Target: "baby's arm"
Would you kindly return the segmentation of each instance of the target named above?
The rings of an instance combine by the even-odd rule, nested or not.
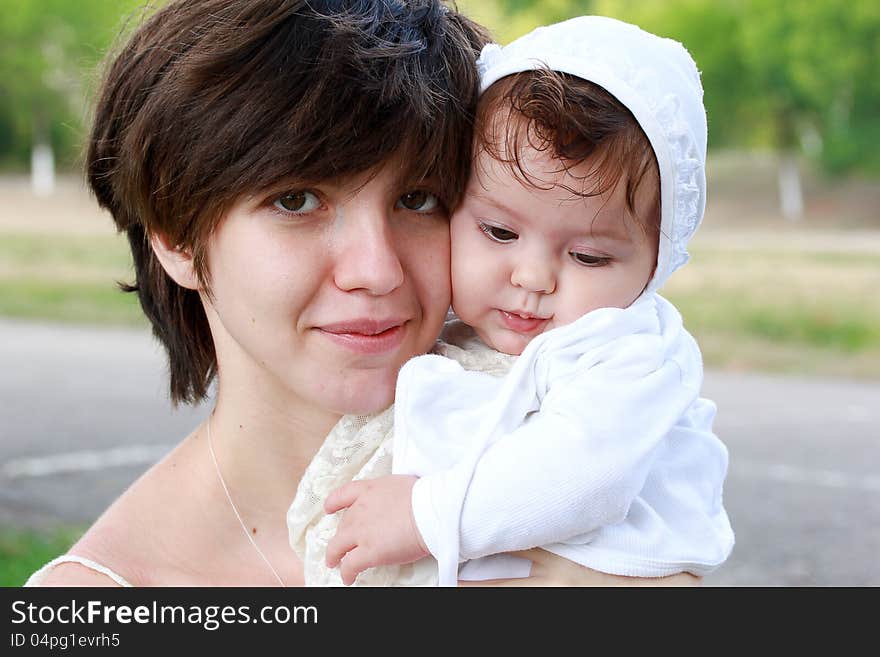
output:
[[[345,514],[340,521],[335,535],[328,544],[326,554],[326,564],[332,568],[338,566],[344,584],[351,585],[359,573],[368,568],[381,565],[410,563],[429,554],[416,526],[412,513],[411,492],[417,477],[405,475],[389,475],[373,479],[353,481],[333,491],[325,501],[324,509],[329,515],[345,508]]]
[[[621,521],[642,489],[659,446],[696,394],[681,389],[678,368],[671,362],[639,381],[618,377],[608,378],[593,370],[556,385],[547,394],[540,410],[519,428],[495,441],[478,459],[461,508],[459,553],[461,560],[558,542]],[[442,538],[437,529],[443,522],[431,515],[443,507],[444,496],[467,463],[421,478],[413,490],[414,514],[424,541],[435,555]]]
[[[388,477],[354,482],[333,493],[324,507],[327,514],[346,508],[338,532],[327,548],[327,566],[341,565],[343,581],[350,584],[358,573],[372,566],[414,561],[430,553],[445,563],[558,542],[622,520],[643,486],[656,450],[696,392],[682,389],[679,367],[670,361],[652,369],[620,376],[616,362],[608,361],[552,385],[539,410],[524,424],[499,438],[474,461],[464,458],[452,466],[424,476],[419,480]],[[449,537],[441,528],[454,526],[460,529],[460,544],[451,551],[442,549]],[[456,490],[462,491],[458,505],[454,502]]]
[[[527,423],[499,439],[479,457],[461,509],[459,554],[461,560],[558,542],[622,520],[643,487],[657,449],[694,394],[681,388],[678,367],[672,362],[636,382],[628,377],[602,377],[600,371],[583,372],[551,388],[539,412],[532,415]],[[431,515],[444,507],[449,490],[457,488],[447,483],[462,476],[461,464],[421,478],[397,475],[353,482],[333,492],[324,505],[327,514],[346,509],[337,533],[327,548],[327,565],[339,566],[344,584],[351,584],[359,572],[377,565],[410,563],[431,553],[438,557],[441,520]],[[604,399],[601,405],[584,401]]]
[[[701,585],[701,578],[684,572],[658,577],[645,577],[614,575],[592,569],[538,548],[515,552],[511,555],[532,561],[529,577],[472,581],[459,581],[458,585],[464,587],[629,587],[689,587]]]

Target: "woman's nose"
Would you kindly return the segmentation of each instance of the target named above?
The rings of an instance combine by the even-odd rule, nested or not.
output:
[[[389,218],[382,213],[371,211],[362,211],[350,218],[340,230],[343,234],[339,236],[339,244],[334,273],[334,280],[337,287],[345,291],[363,290],[372,295],[379,296],[389,294],[404,283],[404,274]]]
[[[515,287],[519,287],[530,292],[550,294],[555,291],[556,279],[552,264],[546,257],[536,254],[530,257],[518,259],[511,273],[511,282]]]

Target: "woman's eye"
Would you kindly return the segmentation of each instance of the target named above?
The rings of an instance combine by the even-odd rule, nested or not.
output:
[[[317,196],[313,192],[307,191],[298,191],[285,194],[275,200],[273,205],[280,210],[297,214],[305,214],[313,211],[319,208],[321,203]]]
[[[587,266],[594,267],[602,266],[607,264],[610,262],[610,258],[601,256],[597,256],[585,253],[571,252],[570,254],[574,260],[580,264]]]
[[[435,210],[439,204],[439,200],[436,195],[426,191],[414,191],[405,194],[400,197],[397,202],[396,207],[412,211],[426,213]]]
[[[491,239],[500,243],[507,243],[515,241],[518,237],[518,234],[507,229],[483,223],[480,223],[480,229]]]

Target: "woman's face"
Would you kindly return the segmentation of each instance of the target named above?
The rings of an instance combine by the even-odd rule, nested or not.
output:
[[[237,202],[208,242],[208,260],[212,297],[203,296],[217,351],[221,387],[244,385],[271,401],[288,405],[298,401],[307,406],[339,414],[365,414],[380,410],[392,403],[398,370],[409,358],[427,351],[436,339],[450,303],[449,247],[448,219],[445,209],[426,190],[402,188],[392,164],[387,164],[375,174],[313,185],[282,185],[276,190]]]

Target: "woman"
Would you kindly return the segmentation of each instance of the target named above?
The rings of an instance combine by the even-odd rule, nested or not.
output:
[[[174,403],[201,400],[217,375],[217,399],[213,415],[127,490],[70,550],[73,556],[38,572],[31,585],[301,585],[302,565],[290,549],[284,518],[303,472],[331,429],[344,414],[375,414],[392,403],[397,370],[406,360],[429,349],[438,334],[450,301],[447,211],[457,203],[468,174],[472,115],[477,93],[476,55],[486,38],[480,28],[436,0],[380,1],[179,0],[164,7],[137,31],[110,67],[99,100],[88,156],[90,186],[131,242],[139,300],[169,358],[171,396]],[[531,584],[593,582],[594,574],[544,554],[537,556]]]

